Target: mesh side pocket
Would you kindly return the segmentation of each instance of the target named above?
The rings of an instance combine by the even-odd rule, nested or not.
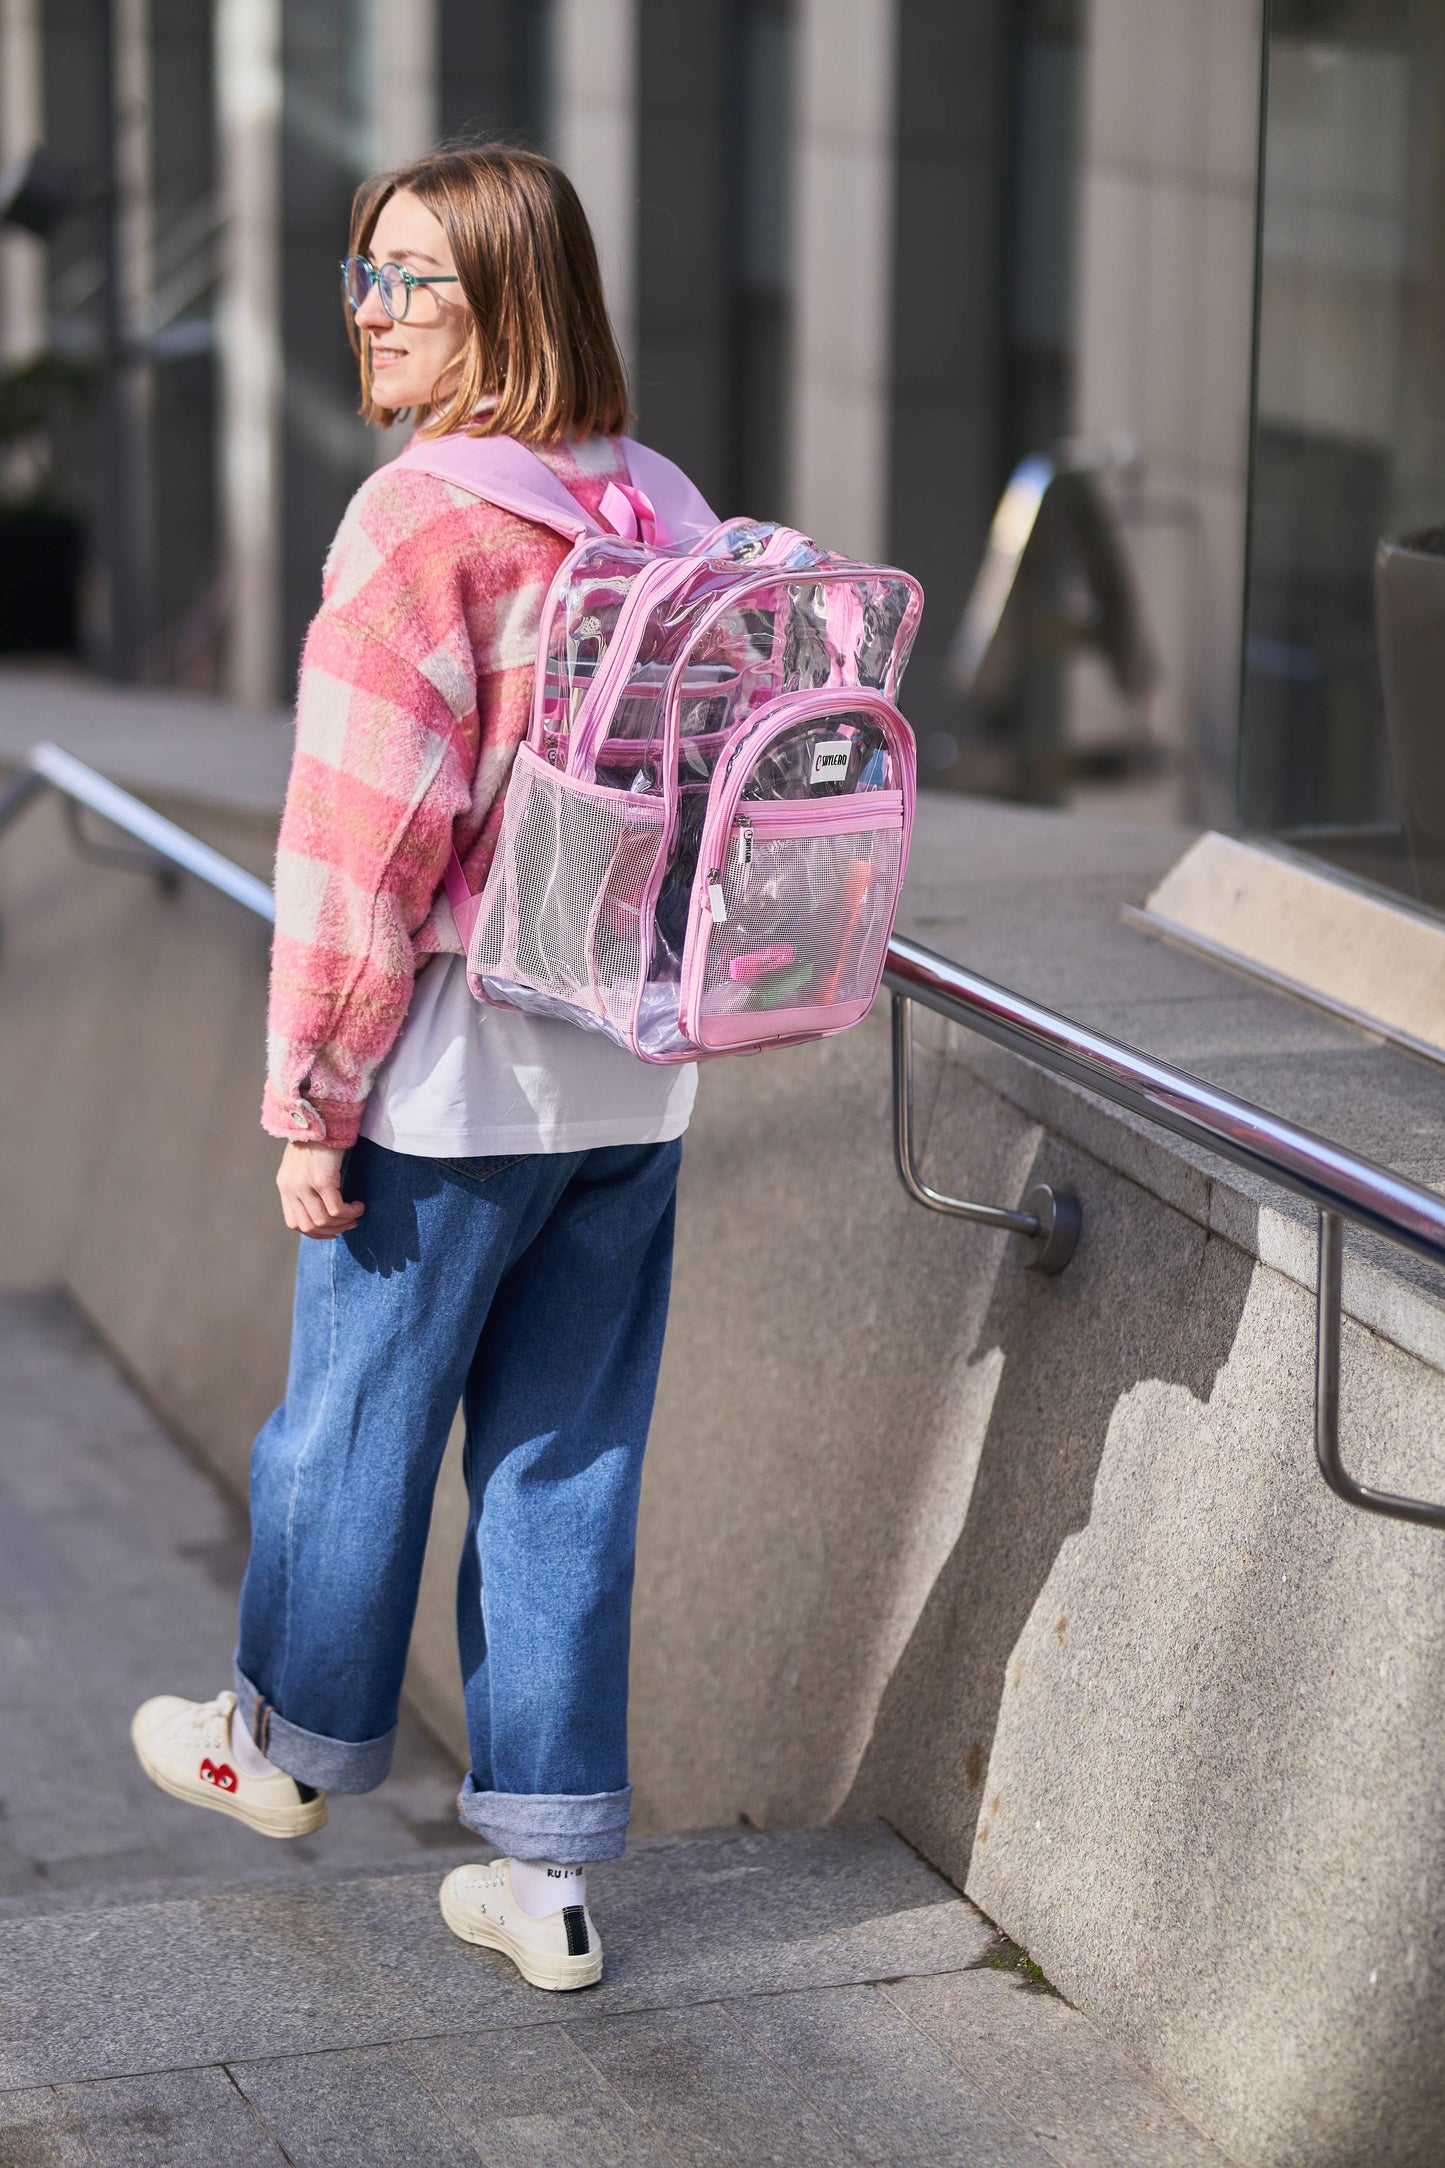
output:
[[[736,855],[721,877],[728,917],[711,932],[698,1007],[701,1036],[708,1043],[708,1026],[729,1019],[782,1017],[794,1011],[818,1012],[866,1004],[873,996],[894,914],[902,852],[902,826],[754,838],[751,863],[741,863]]]
[[[546,998],[549,1014],[577,1010],[625,1046],[642,972],[641,905],[663,842],[663,808],[646,798],[578,783],[561,776],[524,747],[519,752],[507,796],[497,852],[487,881],[468,959],[469,975],[505,997],[509,987]]]

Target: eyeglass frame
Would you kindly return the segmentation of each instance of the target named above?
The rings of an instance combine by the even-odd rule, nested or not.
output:
[[[405,322],[409,313],[412,289],[417,286],[459,282],[457,274],[429,275],[414,274],[394,261],[376,267],[366,255],[357,254],[340,261],[344,300],[354,315],[370,296],[365,296],[360,303],[353,299],[350,290],[350,267],[354,264],[362,264],[371,276],[373,290],[380,293],[383,307],[392,322]],[[394,312],[382,274],[388,271],[395,272],[402,283],[407,300],[399,317]]]

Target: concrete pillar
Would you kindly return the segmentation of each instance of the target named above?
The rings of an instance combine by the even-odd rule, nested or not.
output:
[[[221,523],[229,607],[223,666],[224,688],[233,699],[259,706],[277,696],[280,612],[280,497],[279,444],[282,384],[280,250],[281,0],[216,0],[216,94],[222,254],[218,312]]]
[[[43,135],[43,90],[40,0],[0,0],[0,168],[28,154]],[[46,329],[45,247],[34,235],[0,229],[0,361],[11,364],[26,360],[44,346]]]
[[[439,0],[372,0],[373,118],[376,162],[383,169],[404,165],[434,147],[440,132],[439,62],[440,42]]]
[[[1254,0],[1090,0],[1084,111],[1076,333],[1076,431],[1086,440],[1128,444],[1140,459],[1137,484],[1124,492],[1123,513],[1163,674],[1146,716],[1149,735],[1168,753],[1172,771],[1160,808],[1232,826],[1248,460],[1262,4]],[[1130,733],[1131,719],[1099,664],[1086,659],[1072,670],[1069,725],[1075,745],[1106,744]]]
[[[427,153],[441,138],[441,0],[371,0],[371,105],[372,161],[378,170],[396,169]],[[369,452],[373,467],[381,467],[395,457],[399,446],[395,432],[370,431]]]
[[[961,709],[945,675],[945,656],[977,571],[1000,486],[1007,426],[1004,358],[1008,350],[1006,245],[1014,104],[1011,64],[1013,0],[910,0],[899,23],[894,176],[889,471],[885,555],[921,578],[928,601],[906,682],[905,709],[920,739],[928,780],[939,778],[932,737],[954,743]]]
[[[148,352],[154,325],[155,242],[153,167],[150,0],[113,0],[112,94],[115,119],[114,172],[118,196],[116,215],[116,261],[119,289],[116,325],[122,344],[114,415],[123,440],[117,446],[120,502],[112,508],[119,555],[114,567],[111,605],[121,621],[112,628],[112,661],[123,676],[144,676],[153,624],[153,485],[151,449],[156,376]]]
[[[117,141],[116,161],[120,192],[118,217],[122,280],[122,306],[129,335],[133,337],[149,334],[154,280],[154,238],[150,64],[150,0],[115,0],[115,98]]]
[[[899,0],[800,0],[799,95],[796,182],[796,320],[792,388],[790,518],[843,551],[863,556],[882,554],[887,544],[893,258],[894,134]]]
[[[630,375],[636,363],[637,84],[638,0],[557,0],[553,52],[553,135],[558,159],[577,187],[595,234],[612,322]]]
[[[684,11],[671,0],[640,0],[636,195],[638,252],[631,387],[643,440],[678,461],[719,511],[753,510],[739,500],[733,447],[737,365],[735,256],[744,185],[736,169],[737,8],[733,0],[696,0]]]

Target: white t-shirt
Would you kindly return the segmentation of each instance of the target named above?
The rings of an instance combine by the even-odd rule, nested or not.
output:
[[[384,1148],[415,1156],[445,1158],[580,1151],[602,1146],[669,1141],[687,1128],[696,1091],[697,1066],[647,1064],[602,1035],[564,1021],[481,1004],[469,991],[463,958],[442,956],[421,971],[399,1036],[379,1069],[362,1117],[361,1134]]]

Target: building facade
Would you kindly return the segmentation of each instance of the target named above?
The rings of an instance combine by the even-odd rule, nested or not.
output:
[[[852,552],[896,558],[922,577],[930,602],[907,688],[927,782],[1060,800],[1125,786],[1142,806],[1221,814],[1232,794],[1247,455],[1261,0],[656,0],[0,0],[3,154],[13,161],[39,141],[74,167],[114,167],[124,345],[125,516],[86,592],[92,650],[128,644],[131,675],[218,688],[248,703],[285,700],[329,537],[352,488],[391,445],[360,430],[336,279],[351,191],[362,176],[444,139],[501,135],[552,150],[574,174],[593,220],[644,437],[685,464],[718,507],[781,516]],[[1159,669],[1150,693],[1125,699],[1094,661],[1045,657],[1003,708],[984,712],[958,691],[947,657],[1003,484],[1018,459],[1081,444],[1119,508]],[[9,366],[41,350],[95,358],[106,240],[93,210],[38,239],[5,234],[0,336]],[[56,457],[55,487],[102,535],[106,466],[91,435],[70,427]]]

